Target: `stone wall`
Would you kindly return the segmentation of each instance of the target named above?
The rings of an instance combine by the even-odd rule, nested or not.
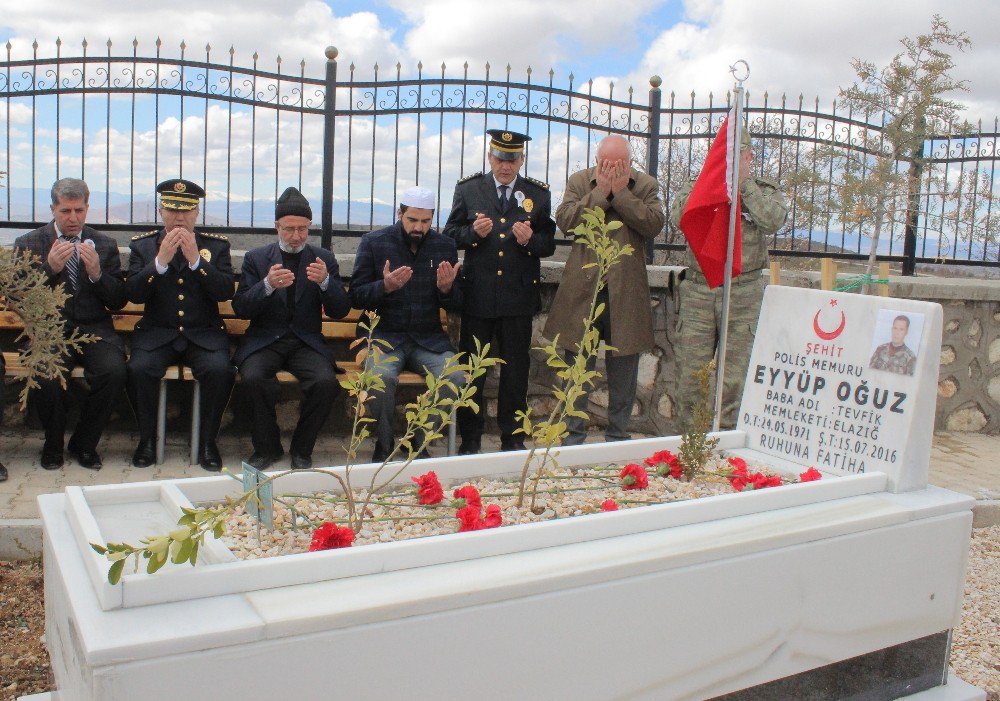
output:
[[[943,305],[944,327],[935,428],[940,430],[967,431],[1000,434],[1000,286],[996,282],[962,279],[893,277],[889,280],[891,296],[935,302]],[[657,435],[669,435],[677,433],[675,351],[678,299],[683,293],[683,267],[651,267],[650,278],[656,348],[641,358],[637,397],[633,412],[632,430]],[[540,355],[532,370],[531,404],[540,408],[551,405],[548,387],[554,382]],[[535,323],[537,340],[561,274],[562,264],[548,263],[545,270],[542,313]],[[592,425],[603,426],[606,419],[607,388],[600,384],[591,399]],[[783,284],[819,289],[818,273],[783,273]],[[487,396],[495,395],[495,384],[488,385]]]

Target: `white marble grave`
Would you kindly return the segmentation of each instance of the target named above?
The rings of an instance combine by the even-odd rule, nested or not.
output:
[[[47,637],[60,699],[434,699],[475,696],[505,699],[707,699],[944,633],[959,618],[972,515],[970,498],[926,485],[926,465],[905,444],[896,460],[855,471],[825,469],[822,481],[549,522],[256,561],[239,561],[218,544],[206,550],[197,567],[169,567],[152,576],[127,573],[114,588],[104,581],[107,564],[87,543],[139,539],[174,523],[182,506],[222,498],[240,487],[227,477],[68,489],[39,499],[45,530]],[[412,465],[399,481],[433,468],[445,483],[482,475],[519,473],[525,455],[508,453],[439,459]],[[640,459],[664,447],[676,451],[680,439],[672,437],[561,449],[561,465]],[[921,365],[907,391],[907,422],[891,426],[904,444],[920,439],[904,432],[920,430],[921,387],[929,368]],[[721,448],[761,457],[760,425],[719,434]],[[986,696],[956,682],[943,687],[944,665],[923,698],[976,701]],[[798,301],[768,292],[767,313],[795,320],[797,305],[815,306],[796,289]],[[332,480],[311,473],[284,477],[276,492],[329,488]],[[774,468],[795,476],[809,465],[787,456],[767,456]],[[940,310],[923,312],[922,343],[940,330]],[[766,411],[747,398],[742,411],[756,416]],[[844,303],[848,320],[855,315],[853,300]],[[836,411],[824,395],[822,411]]]

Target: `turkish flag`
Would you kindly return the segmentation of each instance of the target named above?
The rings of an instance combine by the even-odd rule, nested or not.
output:
[[[738,166],[733,162],[732,147],[735,140],[735,106],[727,116],[707,155],[704,165],[693,187],[680,221],[682,231],[698,262],[710,289],[723,284],[725,264],[727,255],[731,201],[730,184],[732,180],[733,168]],[[732,275],[737,277],[741,271],[741,218],[737,213],[733,256]],[[740,211],[738,190],[736,212]]]

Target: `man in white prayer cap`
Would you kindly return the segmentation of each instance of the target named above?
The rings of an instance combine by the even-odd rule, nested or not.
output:
[[[369,405],[369,412],[377,421],[375,432],[376,441],[371,462],[384,462],[393,452],[393,422],[397,377],[403,370],[440,375],[447,360],[456,352],[440,321],[440,308],[458,312],[462,307],[462,292],[455,279],[459,266],[455,241],[430,228],[437,204],[434,191],[421,187],[413,187],[404,191],[399,198],[398,221],[391,226],[364,234],[357,252],[349,293],[354,308],[376,311],[381,318],[373,336],[390,344],[383,361],[376,369],[385,382],[384,391],[375,394]],[[466,380],[462,373],[455,373],[449,378],[460,388]]]

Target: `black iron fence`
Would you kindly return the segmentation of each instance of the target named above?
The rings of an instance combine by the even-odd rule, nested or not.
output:
[[[52,55],[42,55],[36,41],[29,57],[16,57],[9,42],[0,65],[0,169],[6,172],[0,228],[29,229],[48,219],[47,189],[57,177],[83,176],[93,191],[90,222],[112,229],[144,229],[156,224],[154,183],[178,175],[203,182],[209,194],[201,213],[202,227],[238,234],[267,231],[272,224],[273,202],[284,186],[295,185],[320,206],[323,244],[392,222],[398,190],[418,183],[438,192],[437,224],[448,215],[454,181],[486,166],[486,128],[503,127],[531,135],[524,173],[550,183],[557,204],[569,174],[592,163],[597,142],[607,133],[621,134],[632,141],[637,165],[659,179],[667,208],[681,185],[695,174],[729,107],[729,97],[663,94],[658,76],[640,90],[532,71],[514,74],[510,66],[345,66],[329,48],[323,74],[307,73],[307,63],[277,61],[263,69],[256,53],[247,66],[236,61],[234,50],[194,49],[182,43],[169,58],[158,40],[149,52],[133,41],[126,52],[116,52],[110,40],[95,48],[84,42],[67,54],[57,41]],[[912,164],[902,158],[894,161],[878,208],[863,197],[850,196],[845,183],[870,181],[886,148],[880,119],[812,102],[748,94],[746,109],[755,147],[757,173],[778,180],[790,203],[789,219],[771,242],[773,255],[866,258],[874,232],[879,230],[879,257],[912,266],[919,262],[1000,265],[1000,209],[995,211],[998,124],[970,129],[944,125],[925,139],[917,193],[905,183]],[[668,225],[656,248],[681,249],[682,237]]]

